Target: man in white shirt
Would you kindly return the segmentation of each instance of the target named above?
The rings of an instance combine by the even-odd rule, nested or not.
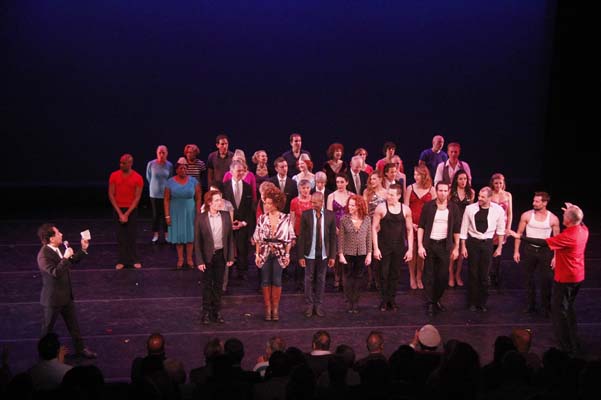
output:
[[[506,217],[503,208],[495,203],[491,203],[492,189],[487,186],[481,189],[478,195],[478,202],[467,206],[464,213],[460,233],[462,256],[468,260],[468,305],[471,311],[487,311],[486,303],[488,295],[488,277],[492,257],[497,257],[501,255],[505,231]],[[493,254],[493,244],[492,239],[495,232],[499,237],[498,244]]]
[[[64,358],[67,352],[66,346],[61,346],[57,335],[51,332],[47,334],[38,341],[38,353],[41,360],[29,370],[33,385],[35,391],[46,391],[53,390],[59,387],[62,381],[64,376],[72,367],[64,363]]]
[[[464,170],[467,174],[469,183],[471,184],[472,178],[470,167],[467,162],[458,160],[461,152],[461,147],[458,142],[448,143],[447,149],[448,155],[448,160],[438,164],[434,178],[434,184],[441,181],[451,185],[454,176],[458,170]]]

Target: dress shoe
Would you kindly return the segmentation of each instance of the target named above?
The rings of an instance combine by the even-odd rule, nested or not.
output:
[[[142,268],[142,264],[140,263],[134,263],[134,265],[133,265],[135,269],[140,269]]]
[[[124,268],[124,264],[120,263],[116,264],[115,268],[118,270],[122,270]]]
[[[87,348],[84,348],[83,350],[77,353],[78,356],[89,359],[96,359],[97,357],[97,353],[94,352]]]
[[[153,236],[152,240],[151,238],[151,243],[153,244],[157,244],[158,242],[158,238],[159,240],[158,234],[157,236]]]
[[[214,320],[218,323],[222,324],[226,322],[220,313],[220,312],[218,312],[214,314]]]
[[[313,306],[309,306],[305,311],[304,313],[305,317],[309,318],[312,317],[313,313]]]
[[[387,306],[385,302],[381,302],[379,306],[379,310],[383,312],[387,310]]]
[[[435,305],[438,310],[442,312],[445,312],[447,310],[445,306],[441,303],[439,302],[438,301]]]
[[[315,315],[317,315],[319,317],[325,317],[325,314],[320,307],[316,307],[315,310]]]
[[[208,312],[204,312],[202,317],[201,320],[202,324],[206,325],[210,324],[210,316]]]
[[[469,311],[474,312],[478,311],[478,309],[475,305],[471,305],[470,307],[469,305]]]
[[[481,312],[486,313],[488,310],[489,309],[485,306],[480,306],[479,309]]]
[[[398,310],[398,308],[397,304],[393,301],[392,301],[388,303],[388,309],[392,311],[394,311]]]
[[[434,316],[435,312],[435,305],[431,303],[430,302],[427,306],[426,313],[429,316]]]

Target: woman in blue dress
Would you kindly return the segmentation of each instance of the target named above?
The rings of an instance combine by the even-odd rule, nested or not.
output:
[[[178,258],[176,268],[182,269],[184,261],[184,246],[186,251],[186,263],[189,268],[194,268],[193,255],[194,229],[194,224],[196,213],[200,211],[201,201],[200,202],[201,191],[199,183],[197,179],[187,175],[187,165],[179,162],[176,166],[176,175],[168,180],[165,188],[164,201],[166,220],[168,227],[168,242],[176,245],[177,254]]]

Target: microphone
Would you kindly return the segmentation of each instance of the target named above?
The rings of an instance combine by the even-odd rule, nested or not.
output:
[[[63,243],[66,249],[67,249],[71,246],[69,246],[69,242],[66,240],[64,240]]]

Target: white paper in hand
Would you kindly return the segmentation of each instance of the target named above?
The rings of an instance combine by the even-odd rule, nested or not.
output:
[[[84,230],[86,231],[81,232],[81,238],[84,240],[91,240],[91,234],[89,230]]]

